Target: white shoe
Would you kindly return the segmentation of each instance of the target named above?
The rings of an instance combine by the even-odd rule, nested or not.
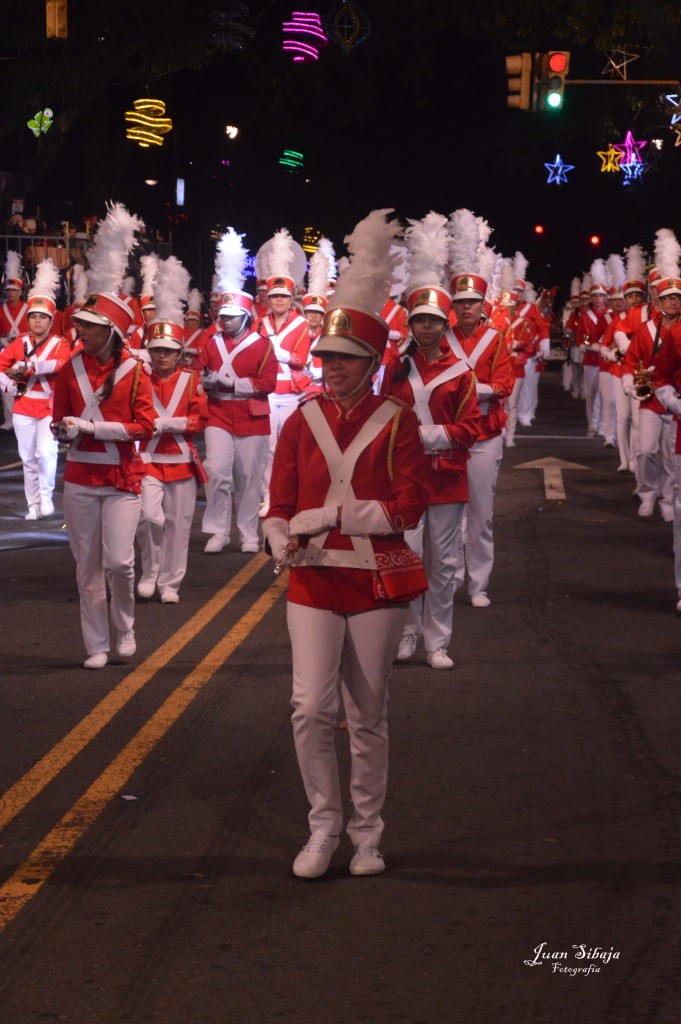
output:
[[[260,518],[265,518],[269,511],[269,501],[264,501],[260,503],[258,514]]]
[[[597,432],[594,428],[589,428],[587,432],[587,437],[593,438],[592,437],[597,437]]]
[[[454,664],[452,660],[448,655],[445,649],[439,649],[433,652],[427,652],[427,660],[430,667],[434,669],[448,669],[452,668]]]
[[[515,447],[516,446],[514,440],[504,441],[504,446],[507,448]]]
[[[40,509],[36,506],[31,506],[28,512],[24,517],[26,521],[35,521],[41,519]]]
[[[414,654],[417,644],[418,636],[411,632],[405,632],[401,639],[396,657],[396,661],[406,661]]]
[[[674,523],[674,515],[673,511],[663,510],[662,513],[662,518],[665,523]]]
[[[491,601],[485,592],[471,595],[471,606],[478,608],[485,608],[491,606]]]
[[[174,604],[179,603],[179,594],[175,591],[171,589],[167,589],[162,591],[160,596],[162,604]]]
[[[49,517],[55,514],[55,510],[54,505],[51,499],[42,499],[40,503],[40,517]]]
[[[260,549],[259,544],[251,544],[245,543],[241,545],[241,553],[258,553]]]
[[[106,667],[108,660],[108,656],[106,652],[91,654],[84,662],[83,667],[87,669],[100,669]]]
[[[0,430],[7,431],[13,430],[13,423],[11,420],[0,425]]]
[[[355,851],[349,866],[350,873],[355,876],[370,876],[382,873],[385,869],[385,862],[383,857],[377,847],[366,845],[360,845],[355,848]]]
[[[156,579],[154,578],[142,576],[138,582],[137,587],[137,594],[143,598],[152,598],[156,589]]]
[[[204,547],[204,553],[220,553],[227,544],[227,538],[221,535],[212,535]]]
[[[624,463],[621,463],[617,468],[616,472],[619,473],[629,472],[629,468],[628,464]]]
[[[676,605],[676,612],[679,614],[681,614],[681,598],[680,598]]]
[[[127,658],[133,656],[136,651],[136,644],[134,630],[130,630],[125,632],[120,632],[117,634],[116,647],[116,652],[118,656]]]
[[[655,506],[655,500],[647,500],[641,502],[638,512],[638,516],[644,518],[650,518],[653,514]]]
[[[339,837],[331,836],[321,832],[312,833],[310,838],[294,861],[292,871],[297,877],[306,878],[315,878],[320,877],[326,873],[332,856],[339,844]]]

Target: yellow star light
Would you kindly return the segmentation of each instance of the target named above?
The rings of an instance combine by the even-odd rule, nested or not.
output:
[[[614,147],[611,142],[607,151],[597,151],[597,154],[602,160],[601,172],[616,172],[620,171],[620,162],[622,158],[622,152]]]

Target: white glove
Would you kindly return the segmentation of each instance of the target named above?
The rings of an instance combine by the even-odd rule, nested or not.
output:
[[[600,356],[607,361],[616,362],[617,360],[617,356],[615,352],[607,346],[601,346],[600,351]]]
[[[614,339],[620,352],[625,355],[632,340],[622,331],[614,331]]]
[[[666,410],[677,417],[681,417],[681,399],[672,385],[665,385],[655,390],[655,395]]]
[[[276,357],[279,362],[287,364],[291,361],[291,353],[288,351],[278,346],[273,345],[273,349]]]
[[[17,397],[19,393],[19,390],[15,382],[12,382],[4,387],[5,393],[13,397]]]
[[[29,371],[33,372],[34,368],[33,363],[25,360],[17,361],[12,365],[12,372],[18,372],[24,374]]]
[[[624,393],[629,397],[635,399],[640,400],[636,390],[633,385],[623,386]]]
[[[96,439],[104,441],[130,441],[130,436],[123,422],[113,421],[98,421],[93,424],[94,428],[94,435]]]
[[[61,422],[63,427],[75,427],[76,433],[80,433],[94,435],[94,425],[92,421],[83,419],[79,417],[67,416]]]
[[[394,341],[401,341],[401,332],[396,330],[389,330],[389,340]]]
[[[422,443],[426,451],[443,450],[449,450],[455,446],[455,442],[451,441],[444,426],[439,424],[433,424],[429,425],[419,425],[419,431]]]
[[[71,441],[75,439],[79,433],[78,428],[74,423],[67,423],[64,421],[52,424],[52,431],[55,437],[60,441]],[[76,419],[72,417],[68,417],[69,420]]]
[[[206,390],[210,390],[216,386],[218,382],[218,373],[212,370],[204,369],[199,376],[202,384]]]
[[[284,519],[276,517],[271,517],[264,520],[262,525],[264,537],[270,549],[271,556],[276,560],[281,557],[290,539],[287,531],[288,523]]]
[[[336,526],[338,518],[338,507],[334,505],[327,505],[322,507],[305,510],[295,515],[288,524],[289,537],[302,535],[311,536],[321,533]]]

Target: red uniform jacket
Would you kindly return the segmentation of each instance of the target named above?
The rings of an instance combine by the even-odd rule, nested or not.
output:
[[[34,349],[35,341],[31,334],[23,334],[12,341],[0,354],[0,373],[5,373],[16,362],[23,361],[27,356],[35,364],[35,372],[28,378],[26,394],[15,398],[13,409],[15,413],[41,419],[52,416],[53,398],[57,373],[72,356],[67,340],[58,335],[51,334]],[[3,382],[0,378],[0,387]]]
[[[648,369],[653,364],[654,350],[656,355],[668,334],[668,328],[663,327],[658,320],[648,320],[635,332],[623,361],[623,377],[633,375],[635,369],[642,363],[644,369]],[[662,405],[654,396],[651,400],[641,402],[639,407],[642,411],[666,414],[667,410]],[[657,336],[657,345],[654,344]]]
[[[190,438],[204,429],[208,419],[206,396],[196,373],[189,369],[177,369],[169,378],[162,378],[152,371],[150,379],[152,384],[154,408],[157,418],[180,421],[152,438],[141,442],[140,449],[149,475],[165,482],[187,479],[196,475],[196,465],[199,458]]]
[[[375,554],[388,556],[396,565],[410,553],[402,531],[415,527],[426,507],[426,496],[423,484],[423,451],[418,431],[418,422],[412,410],[396,402],[395,416],[359,456],[352,478],[352,488],[356,501],[344,507],[340,528],[331,528],[324,544],[325,551],[352,551],[351,530],[359,536],[359,530],[352,524],[362,507],[379,507],[388,528],[394,528],[394,533],[368,534]],[[275,517],[289,521],[297,512],[324,506],[330,485],[330,477],[325,459],[300,407],[286,421],[279,438],[273,465],[268,518]],[[374,596],[373,572],[367,569],[332,566],[302,566],[291,569],[288,600],[303,605],[346,613],[383,607],[390,603]],[[371,415],[388,400],[367,392],[347,412],[330,397],[320,395],[309,398],[308,402],[317,402],[341,451],[345,452]],[[307,546],[307,538],[301,538],[303,547]]]
[[[255,322],[253,330],[270,340],[275,349],[280,348],[291,354],[289,362],[279,362],[275,392],[278,394],[301,393],[309,383],[309,378],[303,371],[309,355],[310,343],[309,326],[304,317],[292,309],[279,329],[275,331],[273,319],[269,313]]]
[[[592,309],[584,309],[579,312],[575,329],[575,341],[578,346],[587,345],[582,362],[582,366],[598,366],[600,360],[599,343],[608,325],[608,321],[605,311],[598,316]]]
[[[675,323],[669,330],[658,352],[653,360],[653,385],[656,389],[665,386],[673,386],[677,393],[681,393],[681,323]],[[677,419],[675,454],[681,454],[681,420]]]
[[[475,376],[462,361],[457,360],[444,338],[440,344],[440,356],[430,364],[419,349],[409,353],[410,375],[401,379],[403,364],[401,360],[393,360],[387,365],[382,384],[382,394],[394,396],[413,408],[419,420],[423,449],[425,480],[428,504],[444,504],[468,501],[468,489],[466,463],[470,457],[468,451],[478,438],[481,417],[476,395]],[[425,397],[427,404],[427,414],[422,421],[414,390],[415,383],[421,400]],[[431,385],[439,378],[443,378],[426,395],[419,385]],[[424,430],[431,425],[439,425],[443,428],[440,432]],[[457,370],[462,370],[454,378],[448,375]]]
[[[25,334],[28,330],[28,322],[26,317],[28,306],[24,300],[19,300],[12,302],[5,301],[0,307],[0,339],[9,339],[11,340],[20,334]]]
[[[253,331],[237,342],[219,332],[207,339],[199,357],[199,368],[217,371],[227,382],[232,376],[236,378],[234,391],[229,391],[219,385],[208,391],[208,426],[214,426],[228,431],[236,436],[246,436],[270,434],[269,408],[265,400],[252,401],[255,393],[273,393],[276,384],[278,363],[269,340]],[[227,372],[231,366],[232,375]]]
[[[65,481],[92,486],[112,486],[121,490],[139,493],[145,466],[135,447],[135,441],[141,441],[152,436],[155,417],[150,379],[139,362],[124,347],[117,373],[117,379],[109,399],[94,403],[99,420],[123,424],[129,440],[111,442],[99,440],[89,434],[81,434],[71,443],[64,474]],[[72,357],[57,377],[54,402],[53,423],[57,424],[67,415],[91,420],[92,403],[88,405],[77,374],[86,374],[89,389],[96,394],[114,368],[113,358],[103,365],[93,356],[81,352]]]
[[[389,297],[379,315],[389,325],[389,337],[382,362],[385,366],[391,359],[399,356],[399,347],[407,339],[409,332],[407,312],[404,308]]]
[[[478,385],[487,385],[491,390],[491,395],[486,394],[487,388],[478,388],[478,400],[482,413],[478,440],[483,441],[499,435],[506,423],[506,414],[503,400],[511,394],[515,381],[507,346],[502,334],[493,328],[481,323],[467,339],[458,325],[446,332],[446,337],[457,358],[464,358],[475,374]]]

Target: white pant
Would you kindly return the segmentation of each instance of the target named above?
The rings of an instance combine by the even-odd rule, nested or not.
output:
[[[572,384],[572,397],[578,399],[584,397],[584,389],[583,366],[581,361],[582,357],[578,347],[573,346],[571,350],[571,364],[572,370],[571,374]]]
[[[673,541],[675,576],[675,582],[679,599],[681,596],[681,455],[675,454],[674,459],[675,484],[674,501]]]
[[[63,508],[70,546],[76,562],[82,633],[88,655],[110,651],[110,643],[106,588],[107,578],[111,591],[111,621],[119,633],[133,629],[135,608],[134,587],[134,541],[140,513],[140,496],[110,487],[87,486],[64,482]]]
[[[419,635],[423,632],[425,648],[429,653],[448,648],[452,635],[452,619],[457,570],[457,559],[462,557],[461,533],[465,503],[450,503],[429,505],[416,529],[405,532],[405,539],[409,545],[423,560],[429,587],[425,595],[410,603],[409,616],[404,631]]]
[[[281,394],[271,393],[269,397],[271,433],[269,440],[269,448],[262,489],[262,495],[264,503],[269,503],[269,490],[275,449],[278,438],[285,422],[296,409],[301,396],[294,393]]]
[[[637,454],[637,492],[642,503],[653,502],[659,497],[661,510],[668,515],[672,515],[674,503],[674,449],[676,425],[671,414],[661,415],[641,407],[639,418],[639,450]]]
[[[518,406],[518,417],[521,423],[528,426],[535,417],[538,401],[538,395],[539,375],[537,372],[537,357],[530,357],[525,365],[525,374],[524,383],[520,394]]]
[[[471,457],[467,464],[469,498],[466,507],[463,530],[463,543],[465,559],[465,571],[469,576],[469,596],[486,592],[494,561],[493,522],[493,510],[497,479],[503,453],[503,442],[500,436],[478,442],[469,450]],[[457,554],[456,586],[462,586],[464,578],[464,560]]]
[[[4,391],[0,392],[2,400],[2,406],[4,418],[3,423],[11,423],[13,420],[13,416],[14,396]]]
[[[207,502],[202,525],[203,532],[228,538],[231,531],[232,509],[232,491],[236,501],[236,524],[242,544],[255,545],[259,544],[258,529],[258,512],[270,438],[266,435],[237,436],[219,427],[210,426],[205,429],[206,460],[204,465],[209,478],[205,486]]]
[[[196,501],[197,487],[196,477],[166,482],[149,475],[142,480],[141,513],[137,534],[141,555],[142,576],[147,580],[156,581],[161,592],[168,590],[176,592],[186,572],[189,541]]]
[[[598,383],[601,411],[601,417],[604,429],[605,442],[614,445],[616,440],[616,421],[617,415],[615,393],[615,384],[618,380],[612,374],[606,371],[599,371],[599,379]]]
[[[35,417],[15,413],[12,418],[17,439],[18,452],[23,463],[25,497],[29,508],[39,508],[41,501],[51,501],[54,490],[58,456],[58,443],[51,433],[49,416],[39,419]]]
[[[518,418],[519,406],[521,395],[524,390],[525,378],[516,378],[512,392],[507,401],[507,423],[503,433],[504,443],[508,446],[514,442]]]
[[[564,391],[570,392],[572,387],[572,367],[569,361],[566,359],[562,365],[562,386]]]
[[[287,614],[293,665],[292,720],[295,746],[300,770],[311,810],[308,816],[310,831],[338,835],[343,827],[343,811],[335,744],[335,726],[339,703],[339,681],[342,689],[350,737],[351,769],[350,789],[353,809],[346,829],[354,845],[378,845],[384,827],[381,813],[385,798],[388,768],[388,726],[387,717],[388,685],[407,613],[404,607],[377,608],[366,612],[347,614],[307,607],[288,601]]]
[[[631,468],[635,457],[633,447],[634,435],[634,411],[636,415],[636,435],[638,430],[638,403],[625,394],[621,378],[613,377],[613,392],[615,401],[616,415],[617,444],[619,452],[620,464]]]
[[[586,401],[586,414],[588,430],[594,434],[598,433],[600,416],[600,402],[598,389],[599,381],[599,370],[598,366],[587,365],[583,367],[584,392]]]

